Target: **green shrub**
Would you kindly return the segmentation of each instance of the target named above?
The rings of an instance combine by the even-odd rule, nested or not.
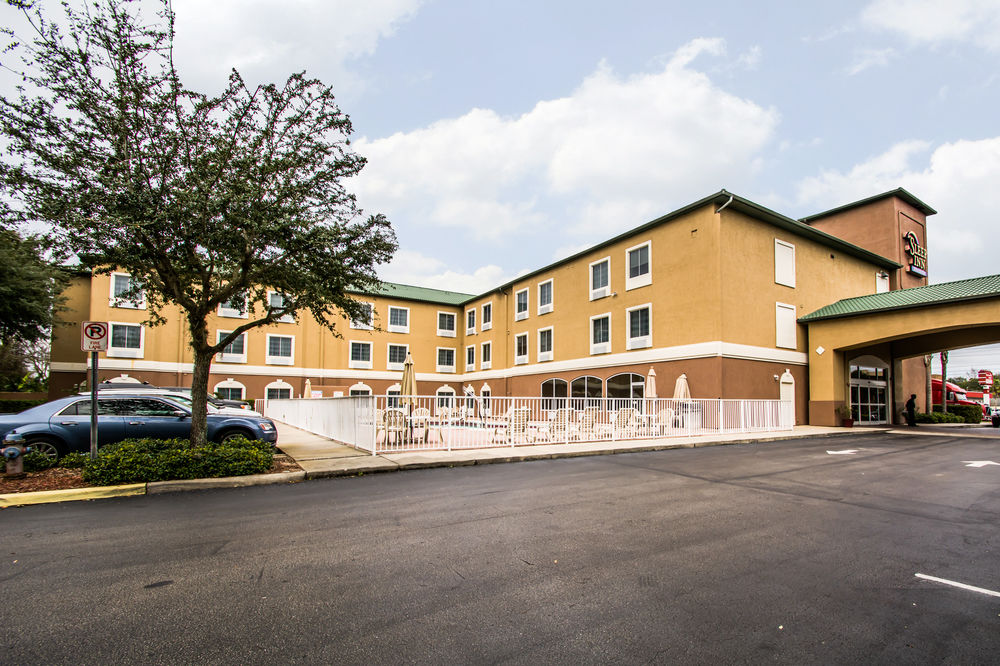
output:
[[[77,452],[71,452],[64,455],[59,459],[58,464],[59,467],[70,469],[82,469],[90,458],[89,454]]]
[[[964,417],[951,413],[934,412],[932,413],[916,413],[916,423],[964,423]]]
[[[85,461],[83,479],[96,485],[111,485],[169,480],[239,476],[266,472],[272,466],[274,449],[268,442],[250,441],[242,438],[223,444],[211,442],[202,447],[195,447],[187,440],[156,440],[152,439],[128,440],[101,448],[96,459]]]
[[[948,405],[948,414],[957,415],[963,420],[954,422],[960,422],[976,424],[980,423],[982,419],[982,408],[977,405]],[[942,413],[942,409],[940,405],[934,405],[933,409],[935,413]]]
[[[35,400],[5,399],[0,401],[0,413],[9,414],[19,413],[25,410],[45,403],[47,400]]]
[[[24,455],[23,466],[25,472],[37,472],[52,468],[58,464],[56,460],[36,451],[31,451]]]

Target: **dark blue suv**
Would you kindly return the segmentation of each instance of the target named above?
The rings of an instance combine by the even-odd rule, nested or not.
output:
[[[98,396],[98,444],[105,445],[125,439],[142,438],[172,439],[190,437],[191,413],[189,407],[159,395],[122,393]],[[33,449],[51,456],[60,456],[71,451],[89,452],[90,439],[91,400],[89,396],[73,396],[52,401],[13,415],[0,415],[0,439],[13,431],[22,435]],[[276,444],[278,436],[273,421],[267,417],[209,413],[207,417],[207,436],[209,440],[220,442],[237,437],[267,441]]]

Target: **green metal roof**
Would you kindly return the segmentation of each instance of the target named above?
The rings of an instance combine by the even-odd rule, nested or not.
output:
[[[933,215],[938,212],[910,193],[906,189],[900,188],[840,206],[826,211],[801,218],[800,221],[808,223],[821,218],[875,202],[882,199],[894,197],[898,198],[913,206],[926,215]]]
[[[369,291],[357,292],[376,296],[382,296],[396,298],[403,300],[426,302],[455,306],[459,306],[476,297],[470,294],[420,287],[387,282],[383,282],[381,288],[373,292]]]
[[[880,312],[968,301],[994,297],[1000,297],[1000,274],[957,281],[843,299],[800,318],[800,323],[809,323],[821,320],[869,314]]]

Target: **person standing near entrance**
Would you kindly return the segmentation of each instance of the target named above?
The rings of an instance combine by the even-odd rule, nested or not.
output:
[[[908,426],[913,427],[916,425],[916,418],[915,414],[916,402],[916,394],[911,394],[910,398],[905,404],[905,415]]]

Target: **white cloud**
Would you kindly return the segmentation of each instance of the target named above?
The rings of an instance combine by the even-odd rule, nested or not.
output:
[[[970,41],[990,50],[1000,50],[1000,0],[874,0],[862,12],[861,21],[870,27],[898,33],[916,42],[935,44],[954,41]]]
[[[391,262],[379,270],[380,278],[386,281],[473,294],[480,294],[504,284],[516,276],[506,273],[501,267],[494,265],[482,266],[471,272],[463,272],[450,268],[444,261],[413,251],[401,249],[394,256]]]
[[[874,67],[884,67],[888,65],[890,60],[896,56],[896,51],[890,47],[885,49],[862,49],[855,54],[855,61],[847,70],[848,75],[855,75],[867,69]]]
[[[197,89],[218,90],[225,85],[230,69],[235,67],[252,83],[283,82],[291,72],[306,70],[316,76],[322,71],[324,81],[337,81],[339,88],[363,85],[344,65],[352,59],[373,53],[379,40],[391,35],[399,25],[414,16],[422,0],[368,0],[361,2],[346,0],[287,0],[277,3],[272,0],[174,0],[173,4],[177,19],[177,58],[186,82]]]
[[[811,205],[817,211],[870,196],[875,193],[903,187],[940,212],[928,220],[929,268],[932,282],[942,282],[1000,272],[994,240],[997,235],[998,225],[991,198],[1000,179],[1000,137],[979,140],[964,140],[940,145],[931,151],[931,144],[923,141],[903,142],[845,172],[829,171],[802,181],[798,187],[799,203]]]
[[[488,109],[474,109],[459,118],[443,120],[422,129],[381,138],[364,138],[354,144],[357,151],[370,159],[367,168],[352,185],[365,209],[387,212],[390,219],[409,218],[431,227],[464,228],[476,239],[500,239],[519,229],[557,228],[562,236],[559,246],[578,242],[564,236],[597,236],[596,241],[669,210],[669,206],[743,180],[756,166],[759,153],[771,139],[779,120],[778,113],[726,92],[690,65],[698,56],[724,54],[724,42],[716,39],[697,39],[681,47],[655,71],[623,77],[602,62],[569,97],[542,101],[521,116],[503,117]]]

